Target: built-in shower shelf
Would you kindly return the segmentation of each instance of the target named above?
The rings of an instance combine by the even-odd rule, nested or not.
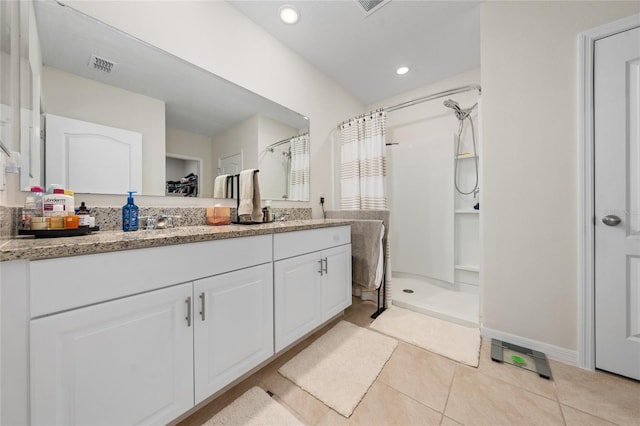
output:
[[[460,159],[474,158],[478,158],[478,155],[464,154],[459,155],[455,156],[455,158]]]
[[[479,272],[480,270],[479,266],[475,265],[455,265],[455,269],[458,270],[462,270],[472,272]]]
[[[479,214],[479,210],[471,209],[457,209],[456,208],[455,213],[460,214]]]

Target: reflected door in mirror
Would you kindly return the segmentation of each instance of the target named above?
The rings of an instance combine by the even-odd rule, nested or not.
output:
[[[48,114],[45,119],[47,139],[46,150],[46,185],[59,184],[76,192],[106,194],[123,194],[129,191],[142,192],[142,134],[136,132]]]

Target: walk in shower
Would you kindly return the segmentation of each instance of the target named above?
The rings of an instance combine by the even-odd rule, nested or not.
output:
[[[387,182],[391,221],[390,233],[392,280],[392,303],[398,306],[466,325],[478,326],[479,322],[480,230],[481,204],[480,142],[478,136],[479,86],[467,86],[433,94],[387,116]]]

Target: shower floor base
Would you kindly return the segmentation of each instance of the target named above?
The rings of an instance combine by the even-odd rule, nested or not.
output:
[[[407,309],[466,326],[479,327],[479,294],[445,288],[441,285],[435,284],[417,278],[393,277],[392,279],[393,287],[393,293],[392,304]],[[413,293],[405,293],[404,289],[413,290]]]

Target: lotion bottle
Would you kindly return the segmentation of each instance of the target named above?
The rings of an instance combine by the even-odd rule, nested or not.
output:
[[[136,193],[133,191],[129,191],[128,194],[127,204],[122,207],[122,225],[125,232],[138,230],[138,218],[139,208],[134,203],[133,193]]]

